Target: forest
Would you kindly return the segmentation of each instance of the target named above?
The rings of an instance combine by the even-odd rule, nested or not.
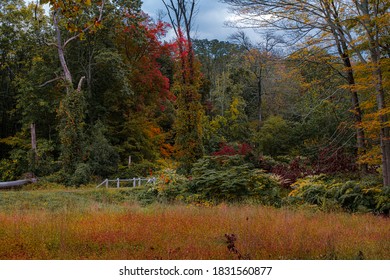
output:
[[[224,40],[199,38],[196,34],[199,0],[157,0],[165,9],[153,18],[143,11],[145,5],[139,0],[2,0],[0,9],[0,259],[118,260],[122,259],[161,260],[183,259],[188,260],[308,259],[319,260],[388,260],[390,256],[389,224],[390,200],[390,110],[388,106],[390,83],[390,0],[219,0],[229,7],[231,34]],[[255,36],[248,34],[253,27],[256,31]]]
[[[390,127],[388,106],[390,83],[390,2],[386,0],[322,0],[298,1],[224,0],[238,20],[228,23],[237,27],[237,31],[224,41],[193,38],[193,29],[196,24],[197,1],[165,0],[165,18],[152,18],[142,11],[142,0],[44,0],[27,3],[22,0],[2,0],[0,8],[0,181],[11,181],[26,178],[37,178],[40,188],[95,186],[106,178],[157,177],[158,185],[141,190],[139,196],[153,200],[178,201],[202,205],[248,201],[279,207],[286,205],[310,205],[326,210],[332,209],[389,215],[390,206]],[[259,40],[249,39],[244,27],[257,27]],[[173,38],[167,38],[168,32],[174,34]]]

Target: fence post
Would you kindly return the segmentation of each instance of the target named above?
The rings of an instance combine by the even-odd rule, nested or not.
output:
[[[109,180],[107,178],[105,181],[106,188],[108,188],[108,186]]]
[[[138,178],[138,186],[141,186],[141,178]]]
[[[133,187],[136,187],[136,180],[137,179],[133,178]]]
[[[121,179],[117,178],[117,188],[121,187],[120,186],[120,180]]]

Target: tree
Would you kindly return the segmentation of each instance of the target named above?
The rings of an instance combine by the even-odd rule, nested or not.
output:
[[[181,163],[181,167],[185,172],[189,172],[192,164],[203,155],[202,130],[202,121],[203,109],[200,102],[201,98],[199,93],[200,85],[200,77],[199,66],[195,58],[191,35],[191,31],[196,10],[196,1],[178,0],[177,1],[171,0],[167,1],[163,0],[165,6],[173,28],[176,35],[177,59],[177,69],[175,74],[173,90],[177,95],[176,107],[177,105],[175,128],[176,135],[175,142],[176,155]]]
[[[377,50],[369,53],[374,64],[379,51],[386,49],[386,45],[381,38],[388,30],[384,28],[374,30],[366,27],[370,25],[376,27],[386,24],[372,24],[377,21],[382,23],[388,7],[385,1],[347,1],[307,0],[287,1],[283,0],[275,1],[249,0],[223,0],[233,6],[236,12],[242,16],[242,22],[260,27],[280,29],[296,34],[295,39],[296,43],[305,39],[308,44],[317,44],[325,47],[335,47],[345,67],[344,75],[349,85],[355,119],[356,135],[359,153],[364,156],[366,148],[365,136],[361,124],[363,118],[354,77],[353,66],[351,62],[351,54],[355,55],[363,61],[365,60],[361,47],[355,43],[360,40],[353,34],[360,34],[357,26],[366,31],[366,41]],[[388,178],[390,174],[388,170],[388,144],[386,140],[386,128],[381,133],[383,164],[384,170],[384,182],[386,186],[390,183]],[[380,91],[380,71],[376,71],[377,83],[378,108],[384,108]],[[368,34],[377,34],[376,39]],[[350,15],[358,15],[354,20]],[[351,32],[353,26],[357,32]],[[381,122],[385,123],[384,115]],[[359,14],[361,19],[359,24]],[[362,169],[366,169],[363,164]]]
[[[5,109],[2,115],[1,125],[2,131],[0,138],[6,137],[23,138],[18,140],[22,141],[30,139],[30,145],[28,149],[24,147],[14,148],[10,156],[14,156],[19,148],[24,154],[21,158],[28,162],[22,173],[29,172],[35,173],[39,158],[45,149],[46,142],[39,146],[36,139],[50,133],[51,129],[48,120],[53,116],[54,110],[51,102],[55,93],[48,91],[42,91],[39,85],[42,80],[47,78],[47,69],[42,60],[51,61],[52,54],[44,44],[41,39],[50,34],[47,18],[44,14],[44,10],[33,4],[25,5],[23,1],[6,1],[0,4],[1,25],[0,38],[0,50],[2,57],[0,69],[2,96],[0,103],[0,107]],[[7,157],[6,152],[1,157]],[[12,127],[13,131],[8,130]],[[35,128],[38,123],[38,129]]]
[[[104,10],[105,0],[102,1],[93,7],[91,1],[78,1],[68,0],[64,1],[54,0],[42,0],[41,4],[49,3],[55,36],[54,42],[48,42],[47,44],[55,47],[58,53],[58,59],[62,69],[62,73],[58,76],[46,82],[45,84],[59,80],[61,80],[66,90],[66,95],[60,104],[59,113],[60,120],[59,131],[59,135],[61,143],[61,159],[64,172],[68,175],[73,174],[77,169],[79,164],[85,161],[84,147],[85,143],[85,137],[84,133],[85,127],[85,112],[86,107],[85,98],[82,92],[82,86],[86,76],[81,76],[76,87],[74,83],[72,74],[67,61],[65,51],[71,42],[77,39],[82,39],[86,32],[95,32],[101,25]],[[94,11],[95,6],[98,11]]]
[[[0,138],[5,138],[15,134],[20,124],[14,124],[18,120],[12,112],[16,105],[17,101],[16,97],[18,93],[17,82],[17,78],[23,75],[27,72],[29,61],[33,55],[30,50],[35,47],[32,44],[33,29],[31,22],[33,16],[32,12],[25,4],[22,0],[6,0],[0,2]],[[0,144],[0,157],[5,157],[9,151],[7,147]]]
[[[390,4],[387,0],[378,1],[358,0],[352,0],[353,6],[349,5],[348,11],[354,15],[351,20],[352,25],[355,29],[357,34],[363,34],[362,38],[351,39],[347,42],[355,49],[359,48],[356,44],[367,46],[370,56],[370,60],[369,64],[362,56],[359,56],[362,62],[367,64],[372,72],[373,85],[375,90],[377,105],[378,119],[379,117],[380,143],[382,162],[383,182],[384,186],[390,186],[390,128],[388,122],[389,118],[388,107],[386,103],[386,93],[384,86],[383,62],[382,51],[388,48],[383,37],[388,38],[388,24]],[[346,25],[345,30],[350,27]]]
[[[230,39],[237,43],[241,45],[246,52],[244,56],[244,60],[247,64],[246,68],[253,74],[256,80],[257,110],[258,123],[258,127],[260,127],[263,121],[263,100],[265,92],[265,81],[270,72],[269,69],[271,65],[276,63],[277,58],[274,52],[274,49],[277,45],[282,43],[282,38],[275,36],[270,33],[266,33],[263,44],[257,44],[257,46],[253,44],[243,31],[239,31],[234,34],[230,36]]]

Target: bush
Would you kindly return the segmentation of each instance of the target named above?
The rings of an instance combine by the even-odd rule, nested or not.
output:
[[[185,176],[177,174],[175,170],[167,168],[161,171],[156,174],[157,179],[157,183],[151,186],[149,185],[143,187],[139,190],[137,198],[141,205],[148,205],[156,202],[161,203],[170,203],[179,200],[179,196],[183,193],[184,187],[188,180]]]
[[[286,121],[280,116],[272,116],[265,120],[260,130],[256,133],[255,133],[253,141],[256,145],[258,147],[257,152],[259,154],[263,154],[273,156],[283,155],[288,154],[289,150],[293,147],[292,135],[292,131],[291,124]]]
[[[176,170],[170,169],[165,169],[160,171],[158,175],[156,190],[157,190],[157,199],[161,202],[171,202],[175,201],[178,197],[184,190],[185,185],[188,183],[188,179],[184,176],[176,173]]]
[[[279,162],[272,167],[271,172],[275,174],[280,176],[283,180],[283,187],[290,187],[294,183],[300,178],[310,175],[314,174],[315,172],[309,162],[306,158],[297,157],[287,163],[285,162]]]
[[[192,178],[187,185],[187,192],[191,194],[195,194],[197,198],[202,201],[210,201],[219,203],[223,201],[234,202],[253,197],[262,203],[272,205],[280,203],[279,190],[279,181],[273,176],[265,173],[260,170],[254,169],[251,165],[244,163],[242,156],[216,156],[214,157],[204,157],[194,164],[192,171]]]
[[[253,170],[250,179],[249,186],[248,186],[251,192],[251,196],[255,201],[259,202],[263,205],[272,205],[277,207],[281,206],[281,196],[280,192],[281,188],[281,181],[282,181],[280,177],[276,175],[264,173],[262,170]]]
[[[0,162],[0,180],[3,181],[9,181],[17,179],[17,178],[20,174],[17,169],[17,163],[15,160],[7,159],[1,159]]]
[[[143,206],[144,206],[152,204],[157,201],[158,195],[158,191],[157,189],[152,187],[153,188],[146,188],[142,190],[138,193],[137,198],[138,202]]]
[[[119,166],[118,171],[118,172],[115,177],[120,178],[129,178],[142,177],[146,177],[150,176],[154,174],[158,168],[154,163],[147,161],[143,161],[139,163],[133,163],[129,166]]]
[[[307,203],[320,206],[321,208],[326,209],[330,205],[336,205],[350,212],[369,212],[381,214],[389,214],[390,206],[390,188],[381,186],[376,180],[371,180],[355,181],[351,180],[347,181],[342,181],[338,179],[333,179],[324,175],[316,175],[300,179],[295,183],[293,185],[294,190],[289,195],[287,202],[301,203]]]
[[[233,156],[235,155],[248,156],[250,155],[252,151],[252,147],[247,143],[234,143],[228,144],[224,142],[219,144],[220,148],[218,151],[212,153],[213,156]]]
[[[75,172],[70,177],[69,175],[69,180],[66,180],[67,183],[72,186],[79,186],[85,184],[86,184],[89,182],[91,174],[91,169],[89,165],[84,163],[80,163],[78,164],[77,164]]]

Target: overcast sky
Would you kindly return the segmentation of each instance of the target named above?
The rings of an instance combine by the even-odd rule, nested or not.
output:
[[[195,18],[195,22],[193,30],[196,31],[195,38],[200,39],[206,38],[210,40],[215,39],[222,41],[226,41],[230,35],[238,30],[224,26],[226,21],[232,18],[232,16],[228,10],[228,5],[221,3],[217,0],[198,0],[198,13]],[[162,10],[165,14],[166,12],[165,8],[161,0],[143,0],[143,10],[151,16],[155,18],[158,14],[158,10]],[[251,30],[247,30],[248,34],[255,42],[256,38],[252,35],[254,34]],[[169,19],[167,18],[164,20],[169,21]]]

